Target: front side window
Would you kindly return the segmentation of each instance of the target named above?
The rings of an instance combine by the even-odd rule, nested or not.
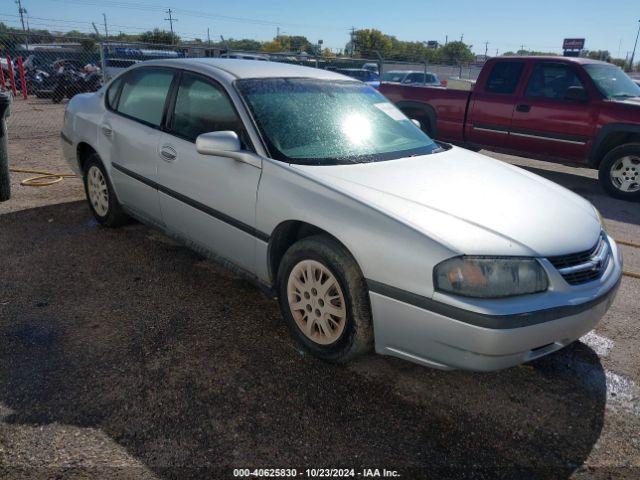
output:
[[[235,131],[241,138],[243,129],[242,123],[235,110],[231,101],[225,92],[220,87],[208,82],[196,75],[185,73],[182,77],[178,90],[174,110],[171,119],[170,130],[177,135],[193,141],[202,133],[227,130]]]
[[[506,61],[501,62],[497,62],[492,69],[486,84],[485,90],[486,92],[503,94],[514,94],[524,67],[524,62]]]
[[[569,88],[572,87],[584,87],[582,83],[573,70],[569,65],[563,64],[544,62],[546,63],[538,63],[535,67],[528,82],[525,95],[528,97],[538,97],[550,99],[564,99]]]
[[[586,64],[584,67],[587,73],[595,83],[597,87],[606,98],[612,99],[620,99],[636,97],[640,97],[640,86],[636,85],[630,77],[618,67],[613,65],[593,64]]]
[[[410,156],[430,154],[440,150],[437,144],[424,133],[384,97],[371,87],[352,81],[339,81],[298,78],[240,79],[236,84],[253,114],[257,124],[274,158],[292,163],[312,164],[316,165],[327,164],[356,163],[395,159]]]
[[[165,102],[174,74],[171,70],[165,70],[141,68],[134,70],[127,76],[121,92],[116,111],[154,126],[161,126]]]

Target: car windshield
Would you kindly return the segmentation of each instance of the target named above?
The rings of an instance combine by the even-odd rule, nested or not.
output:
[[[588,64],[584,68],[602,93],[608,98],[623,98],[640,97],[640,87],[633,82],[629,76],[618,67],[612,65]]]
[[[416,126],[384,97],[371,87],[355,82],[296,78],[241,79],[235,83],[249,107],[263,136],[267,143],[273,158],[292,163],[320,165],[331,164],[360,163],[395,159],[410,156],[429,154],[439,150],[439,146]]]
[[[402,81],[406,74],[406,72],[398,72],[390,71],[392,72],[387,72],[382,75],[381,80],[383,82],[394,82],[398,83]]]

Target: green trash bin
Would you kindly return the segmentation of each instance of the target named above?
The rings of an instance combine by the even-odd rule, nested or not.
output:
[[[9,200],[11,195],[11,190],[7,144],[7,138],[6,119],[9,115],[11,102],[12,99],[10,93],[5,91],[0,91],[0,202]]]

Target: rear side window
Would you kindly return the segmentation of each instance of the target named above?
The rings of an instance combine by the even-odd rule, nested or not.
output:
[[[538,63],[535,67],[532,73],[527,86],[526,93],[526,97],[539,97],[551,99],[564,99],[568,89],[573,86],[584,87],[582,83],[573,70],[569,65],[548,62],[546,63]]]
[[[208,132],[230,130],[235,132],[243,139],[243,125],[235,110],[231,101],[225,92],[219,87],[202,79],[201,77],[184,72],[179,86],[176,99],[170,127],[171,131],[179,136],[194,141],[198,135]]]
[[[121,92],[116,111],[142,121],[154,126],[160,126],[162,119],[165,101],[173,78],[173,72],[169,70],[149,69],[135,69],[127,76]]]
[[[486,92],[504,94],[512,94],[515,92],[523,70],[524,64],[523,62],[518,62],[510,61],[508,62],[497,62],[493,67],[489,76],[485,89]]]

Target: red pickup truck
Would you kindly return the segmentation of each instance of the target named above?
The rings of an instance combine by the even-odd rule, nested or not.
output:
[[[409,117],[420,121],[423,129],[434,138],[475,149],[483,148],[553,161],[584,163],[599,170],[599,178],[604,189],[612,196],[629,200],[640,200],[640,88],[620,69],[612,64],[583,58],[561,57],[497,57],[487,61],[471,91],[431,87],[382,84],[379,90]]]

